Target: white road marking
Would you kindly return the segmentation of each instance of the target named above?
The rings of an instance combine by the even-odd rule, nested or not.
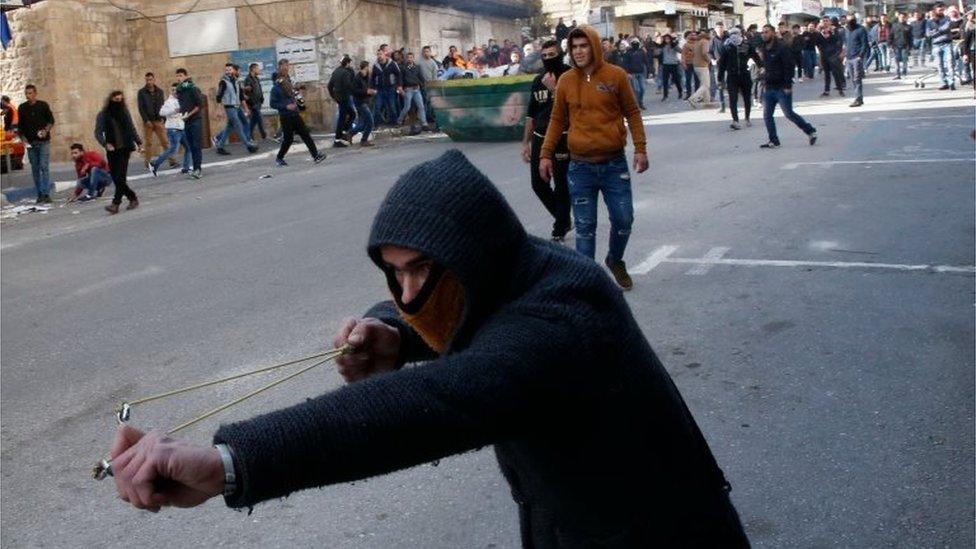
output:
[[[940,116],[925,116],[903,117],[888,117],[884,116],[873,118],[869,118],[855,117],[850,119],[850,121],[909,121],[933,119],[942,119],[965,118],[973,119],[973,115],[944,115]]]
[[[635,267],[629,270],[630,274],[642,275],[648,273],[678,249],[678,246],[661,246],[656,250],[646,259]]]
[[[713,262],[720,259],[731,249],[727,247],[713,247],[703,257],[700,263],[699,263],[687,271],[686,274],[691,275],[703,275],[707,273],[715,263]]]
[[[821,161],[788,163],[781,166],[781,170],[793,170],[800,166],[824,166],[831,167],[835,165],[875,164],[925,163],[944,163],[967,162],[971,163],[976,162],[975,158],[942,158],[940,159],[909,159],[887,160],[869,160],[847,161]]]
[[[125,283],[131,281],[163,273],[163,269],[157,266],[150,266],[148,268],[138,271],[104,279],[96,283],[78,289],[71,293],[69,297],[78,297]]]
[[[729,247],[713,247],[702,258],[690,258],[670,257],[679,247],[669,245],[659,247],[645,260],[629,271],[633,275],[645,275],[662,263],[683,264],[696,265],[685,274],[698,275],[707,273],[710,268],[717,265],[756,267],[808,267],[831,268],[879,269],[914,272],[927,271],[938,273],[953,273],[976,274],[976,266],[968,265],[906,264],[865,262],[794,260],[745,259],[723,258],[724,254],[729,251]]]

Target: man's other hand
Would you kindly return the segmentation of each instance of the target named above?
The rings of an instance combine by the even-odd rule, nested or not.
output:
[[[633,165],[634,169],[637,173],[642,173],[647,170],[649,166],[649,162],[647,154],[643,153],[635,153]]]
[[[335,336],[334,347],[338,348],[348,344],[353,348],[351,352],[336,359],[337,369],[340,375],[349,383],[360,380],[375,374],[392,371],[395,367],[399,354],[401,341],[399,331],[395,328],[375,318],[347,318]]]
[[[137,508],[157,512],[164,506],[187,507],[196,506],[223,492],[224,480],[223,462],[217,448],[198,446],[171,438],[159,431],[144,433],[127,425],[119,428],[110,451],[113,475],[120,498]]]
[[[553,169],[552,160],[547,158],[541,158],[539,164],[539,173],[543,180],[547,181],[551,180],[553,173]]]

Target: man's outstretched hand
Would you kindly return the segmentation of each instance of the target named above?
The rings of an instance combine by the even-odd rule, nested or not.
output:
[[[375,318],[346,318],[334,339],[334,347],[339,348],[348,344],[353,348],[353,352],[343,355],[336,359],[337,371],[349,383],[360,380],[375,374],[392,371],[395,367],[399,354],[401,341],[399,331],[395,328]]]
[[[157,512],[164,506],[185,507],[196,506],[215,496],[222,494],[224,485],[224,471],[222,459],[216,448],[199,446],[173,439],[158,431],[145,433],[126,425],[119,428],[110,451],[113,475],[120,498],[138,508]]]

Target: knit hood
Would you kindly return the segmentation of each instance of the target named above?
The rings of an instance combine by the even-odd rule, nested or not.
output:
[[[401,176],[385,197],[374,220],[367,248],[370,258],[383,270],[380,246],[389,244],[422,252],[440,266],[451,271],[460,279],[465,291],[465,312],[448,348],[448,352],[463,334],[469,334],[481,321],[501,304],[509,285],[515,258],[527,237],[524,228],[498,189],[458,150],[450,150],[438,158],[415,166]]]
[[[572,56],[572,41],[574,37],[578,37],[582,34],[589,40],[593,57],[593,61],[594,67],[592,73],[594,74],[604,65],[603,54],[600,37],[596,30],[591,26],[587,25],[583,25],[576,28],[569,34],[567,47],[570,54],[570,61],[574,69],[582,71],[576,64]]]

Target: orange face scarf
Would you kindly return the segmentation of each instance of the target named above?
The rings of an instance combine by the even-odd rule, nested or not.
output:
[[[465,298],[464,289],[459,279],[450,271],[445,271],[434,281],[435,287],[416,313],[408,313],[400,303],[399,299],[395,300],[399,313],[403,318],[421,337],[427,345],[440,354],[444,352],[448,343],[462,321],[465,305]]]

